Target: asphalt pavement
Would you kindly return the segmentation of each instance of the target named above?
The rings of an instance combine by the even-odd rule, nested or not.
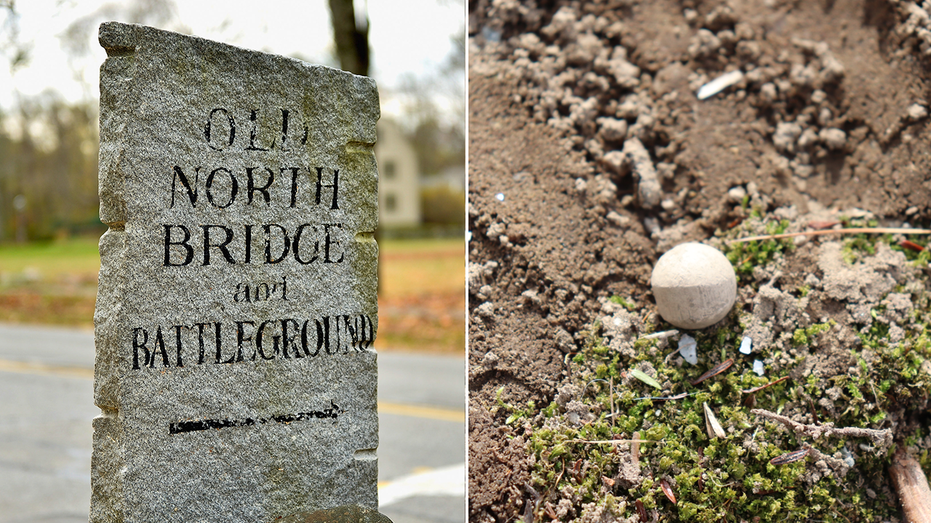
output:
[[[0,325],[0,523],[87,523],[90,495],[91,421],[100,411],[93,403],[94,339],[90,330]],[[395,523],[457,523],[465,521],[465,382],[463,357],[379,352],[379,509]]]

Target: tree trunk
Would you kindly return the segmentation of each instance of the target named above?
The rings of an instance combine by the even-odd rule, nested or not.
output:
[[[368,40],[368,20],[366,15],[363,19],[361,25],[357,25],[355,13],[352,0],[329,0],[329,4],[337,53],[341,68],[358,75],[368,75],[370,54]]]

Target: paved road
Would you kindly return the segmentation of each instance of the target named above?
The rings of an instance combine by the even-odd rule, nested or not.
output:
[[[91,331],[0,325],[0,523],[86,523],[90,496],[91,419],[99,413],[92,400],[94,345]],[[464,407],[465,388],[463,358],[457,357],[379,353],[379,406],[380,410],[379,483],[380,510],[396,523],[457,523],[465,521],[464,472],[465,440]]]

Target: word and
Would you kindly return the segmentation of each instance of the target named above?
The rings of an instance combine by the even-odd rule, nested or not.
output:
[[[237,283],[233,301],[250,303],[255,302],[268,301],[277,296],[280,283],[280,299],[287,302],[287,279],[285,275],[280,282],[272,282],[271,284],[263,282],[251,286],[246,283]]]
[[[137,327],[132,330],[132,369],[171,367],[182,368],[196,356],[196,364],[201,365],[208,361],[208,354],[212,354],[214,364],[232,364],[247,361],[294,360],[302,358],[366,351],[375,339],[374,323],[368,315],[361,314],[356,316],[345,315],[327,316],[302,321],[290,318],[263,321],[203,322],[190,325],[175,325],[165,328],[158,324],[153,328]]]

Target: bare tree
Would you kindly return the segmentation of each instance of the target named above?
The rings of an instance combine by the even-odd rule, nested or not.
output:
[[[0,54],[3,54],[8,62],[11,73],[24,66],[29,62],[30,47],[19,40],[19,15],[16,10],[15,0],[0,0],[0,17],[2,17],[2,22],[0,22]]]
[[[133,0],[123,5],[107,3],[87,15],[76,19],[69,25],[61,36],[63,48],[73,57],[78,57],[86,55],[91,51],[89,43],[91,34],[95,34],[100,23],[106,20],[119,20],[126,23],[152,25],[182,32],[186,29],[177,22],[176,6],[172,0]]]

